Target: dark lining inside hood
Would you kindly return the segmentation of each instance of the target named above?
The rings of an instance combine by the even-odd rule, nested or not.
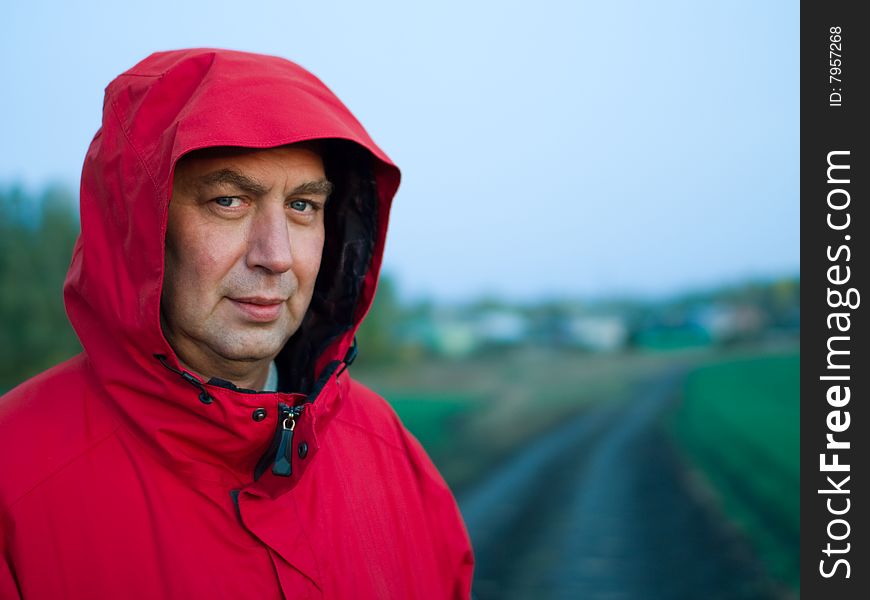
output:
[[[325,211],[325,240],[321,264],[310,306],[298,330],[288,341],[275,360],[279,375],[279,391],[310,394],[318,374],[314,373],[316,360],[336,338],[354,326],[360,294],[371,263],[377,231],[378,215],[378,197],[370,153],[356,144],[345,140],[324,140],[324,161],[326,176],[335,186]]]

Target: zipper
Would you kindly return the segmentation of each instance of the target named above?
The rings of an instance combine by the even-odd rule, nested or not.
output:
[[[335,360],[326,366],[310,391],[304,402],[299,405],[292,407],[282,402],[278,403],[279,412],[277,430],[269,448],[260,459],[254,469],[254,481],[259,480],[271,463],[272,471],[276,476],[289,477],[292,473],[293,435],[297,420],[302,414],[306,405],[312,403],[329,380],[335,373],[339,366],[344,365],[339,374],[357,357],[357,343],[355,337],[352,344],[348,350],[343,361]]]
[[[277,448],[275,454],[275,458],[272,469],[273,474],[278,476],[289,477],[292,473],[293,435],[297,420],[304,410],[304,405],[291,407],[284,403],[278,403],[279,413],[279,420],[278,429],[276,433],[277,441]]]

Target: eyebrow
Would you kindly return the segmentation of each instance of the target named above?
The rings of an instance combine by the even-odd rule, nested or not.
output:
[[[258,195],[263,195],[268,191],[267,187],[255,179],[228,168],[224,168],[199,177],[197,181],[200,187],[216,185],[217,184],[228,184],[246,192]]]
[[[298,186],[292,190],[291,194],[302,194],[321,195],[327,197],[331,195],[334,189],[334,185],[329,181],[325,179],[321,179],[319,180],[306,182]]]
[[[257,195],[263,195],[268,192],[268,188],[258,180],[231,169],[226,168],[198,177],[197,183],[201,186],[209,186],[219,184],[229,184],[245,192]],[[328,196],[334,191],[334,185],[326,179],[320,179],[303,183],[291,190],[290,195],[299,194],[307,194]]]

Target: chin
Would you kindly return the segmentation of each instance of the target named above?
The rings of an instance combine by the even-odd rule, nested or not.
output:
[[[236,361],[251,362],[274,358],[282,348],[289,336],[277,335],[269,331],[269,334],[241,335],[223,339],[213,346],[224,359]]]

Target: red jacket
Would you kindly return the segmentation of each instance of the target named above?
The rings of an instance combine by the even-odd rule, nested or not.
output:
[[[468,598],[470,591],[473,554],[453,496],[417,441],[405,430],[385,400],[352,379],[346,368],[354,355],[353,337],[372,301],[381,263],[390,206],[400,173],[338,99],[314,76],[284,59],[217,50],[189,50],[154,54],[113,81],[106,90],[103,123],[86,156],[81,187],[81,233],[64,287],[67,311],[85,352],[17,387],[0,399],[0,511],[3,559],[0,563],[0,597],[47,598]],[[251,392],[185,372],[160,331],[159,310],[165,230],[174,164],[184,153],[210,146],[272,147],[317,138],[350,140],[364,170],[344,183],[342,220],[327,221],[327,239],[315,294],[304,323],[277,358],[282,393]],[[280,426],[291,410],[297,424],[291,437]]]

